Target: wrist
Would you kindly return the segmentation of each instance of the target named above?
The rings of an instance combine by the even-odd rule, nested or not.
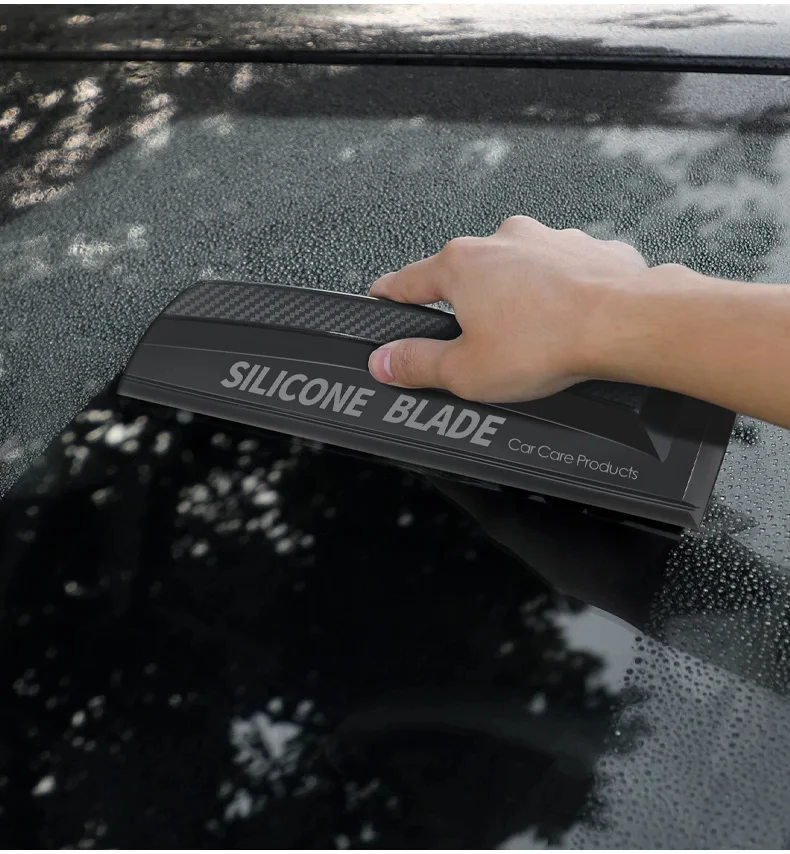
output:
[[[666,264],[638,271],[631,278],[601,284],[595,291],[582,338],[585,355],[583,367],[584,375],[605,380],[643,384],[656,384],[668,353],[675,351],[679,340],[683,338],[682,322],[684,314],[682,301],[704,277],[681,265]]]

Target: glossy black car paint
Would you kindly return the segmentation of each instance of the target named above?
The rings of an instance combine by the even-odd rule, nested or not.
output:
[[[790,99],[783,76],[509,69],[294,66],[204,63],[196,62],[14,62],[2,83],[3,144],[0,315],[4,343],[0,417],[2,468],[2,630],[1,833],[9,847],[332,846],[783,846],[788,840],[787,454],[786,432],[741,418],[703,529],[674,547],[579,515],[571,508],[438,482],[305,444],[116,399],[114,378],[150,321],[180,289],[202,273],[363,291],[374,275],[437,249],[456,233],[484,233],[512,212],[633,241],[653,263],[670,260],[734,278],[787,280],[785,152]],[[96,22],[123,25],[102,44],[141,27],[168,52],[167,13],[68,9],[51,19],[58,42]],[[700,56],[706,32],[749,32],[725,9],[726,22],[695,12],[684,52]],[[772,44],[767,56],[783,56],[780,24],[757,27]],[[236,47],[231,27],[211,33],[215,45]],[[434,44],[417,20],[408,37]],[[355,34],[339,13],[334,32]],[[381,24],[380,39],[405,37]],[[294,12],[279,33],[300,25]]]

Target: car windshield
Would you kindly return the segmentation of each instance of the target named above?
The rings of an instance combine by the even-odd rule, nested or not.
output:
[[[0,477],[4,656],[4,838],[18,847],[541,847],[783,846],[790,839],[785,794],[790,784],[787,688],[788,437],[786,431],[740,417],[702,529],[674,540],[590,519],[575,509],[454,483],[299,440],[118,398],[116,378],[148,325],[174,296],[200,277],[275,282],[360,293],[380,274],[438,250],[454,235],[491,233],[512,213],[635,243],[651,263],[680,262],[719,277],[788,282],[787,87],[782,77],[650,72],[243,63],[238,62],[15,61],[0,90],[3,163],[0,178]],[[625,406],[639,407],[641,389],[626,389]]]

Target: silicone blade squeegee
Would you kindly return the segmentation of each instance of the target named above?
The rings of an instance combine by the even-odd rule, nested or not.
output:
[[[660,390],[602,382],[585,383],[551,397],[527,403],[492,405],[466,402],[444,391],[400,389],[378,384],[367,371],[367,359],[376,346],[404,337],[455,338],[461,330],[451,312],[336,292],[278,285],[204,280],[183,291],[153,322],[126,366],[118,390],[123,395],[373,454],[407,465],[570,500],[674,526],[696,527],[700,522],[726,448],[735,414],[700,401]]]

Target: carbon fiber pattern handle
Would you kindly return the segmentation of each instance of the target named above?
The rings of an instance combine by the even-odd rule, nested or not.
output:
[[[569,389],[571,393],[601,401],[612,403],[638,412],[645,402],[649,391],[647,387],[643,386],[605,381],[592,380],[573,386]]]
[[[231,321],[347,335],[377,344],[410,337],[425,337],[447,340],[457,337],[462,332],[453,314],[445,311],[336,292],[272,284],[251,284],[220,281],[198,282],[178,296],[165,310],[165,315]]]

